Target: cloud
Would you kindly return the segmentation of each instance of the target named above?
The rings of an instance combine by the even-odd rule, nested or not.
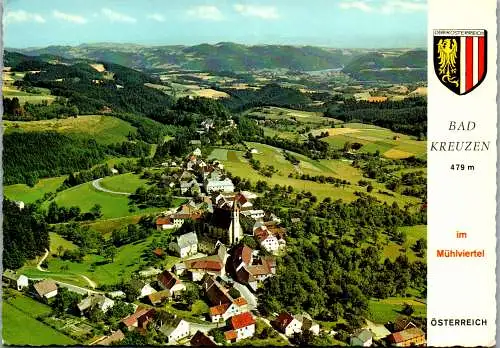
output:
[[[117,22],[134,23],[138,20],[132,17],[125,14],[120,13],[107,8],[103,8],[102,10],[101,8],[101,14],[102,14],[112,22]]]
[[[161,14],[155,13],[153,14],[151,14],[147,16],[147,18],[160,22],[165,22],[165,18]]]
[[[66,21],[78,24],[84,24],[88,21],[83,17],[78,15],[70,14],[61,12],[57,10],[53,10],[53,16],[56,18]]]
[[[6,13],[5,18],[6,23],[24,22],[28,22],[45,23],[46,21],[40,14],[34,13],[30,13],[23,10],[18,10],[16,11],[10,11]]]
[[[191,7],[187,12],[189,16],[190,16],[205,20],[219,21],[224,19],[224,17],[220,10],[215,6],[209,5],[201,5],[199,6]]]
[[[270,20],[280,18],[276,8],[272,6],[245,5],[241,4],[236,4],[232,7],[234,7],[235,11],[245,16],[257,17],[263,19]]]
[[[359,10],[363,12],[371,12],[375,9],[363,1],[351,1],[347,2],[343,2],[339,4],[340,8],[347,10],[351,9],[355,9]]]
[[[343,0],[339,5],[340,8],[346,10],[358,10],[364,12],[373,12],[385,14],[400,13],[408,13],[421,11],[425,11],[427,8],[425,1],[419,0],[385,0],[381,1],[367,0]]]

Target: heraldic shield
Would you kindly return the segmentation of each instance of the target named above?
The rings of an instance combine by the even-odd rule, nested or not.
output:
[[[434,68],[438,78],[442,84],[455,93],[459,95],[464,95],[470,92],[480,85],[486,76],[487,66],[487,31],[482,29],[473,30],[467,29],[440,29],[434,31],[433,48]]]

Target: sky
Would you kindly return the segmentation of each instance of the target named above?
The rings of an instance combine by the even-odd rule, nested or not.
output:
[[[406,48],[425,47],[427,27],[427,0],[70,0],[4,0],[3,27],[4,25],[4,46],[19,48],[104,42],[135,43],[150,45],[170,45],[175,44],[190,45],[228,41],[246,44],[275,44],[312,45],[345,48]]]

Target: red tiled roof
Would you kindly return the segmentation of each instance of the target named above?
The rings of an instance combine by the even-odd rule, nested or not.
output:
[[[280,330],[285,331],[286,327],[292,322],[294,318],[290,313],[286,312],[282,312],[275,321],[276,324]]]
[[[236,305],[241,306],[243,306],[247,304],[247,302],[245,298],[244,297],[240,297],[238,298],[233,301]]]
[[[230,322],[231,320],[231,327],[236,330],[242,328],[255,324],[255,320],[250,312],[245,312],[232,317],[231,316]]]
[[[159,274],[157,278],[159,282],[161,282],[166,289],[172,289],[176,284],[180,284],[181,282],[174,274],[167,270],[166,270]]]
[[[225,339],[228,341],[231,341],[236,339],[237,338],[237,334],[236,331],[232,330],[224,332]]]
[[[419,328],[411,328],[402,331],[391,334],[388,338],[390,342],[395,343],[399,343],[403,342],[420,337],[425,335],[425,333]]]
[[[229,303],[223,303],[223,304],[211,307],[210,307],[209,311],[211,316],[220,315],[221,315],[227,311],[231,304]]]
[[[171,219],[168,217],[158,217],[156,221],[156,225],[164,225],[171,224]]]
[[[200,269],[214,271],[220,271],[223,267],[222,263],[220,261],[212,260],[193,260],[193,262],[187,263],[187,268],[190,269]]]
[[[269,237],[269,234],[267,230],[261,227],[258,227],[254,232],[254,236],[259,240],[257,241],[262,242],[265,240]]]
[[[137,321],[138,323],[138,319],[143,317],[149,315],[151,311],[154,311],[154,309],[139,307],[138,307],[136,311],[136,312],[125,318],[120,321],[128,327],[133,326]]]
[[[235,260],[240,260],[244,262],[245,264],[249,265],[251,261],[252,255],[253,250],[249,247],[245,245],[242,245],[235,250],[234,256]]]
[[[190,341],[191,346],[217,346],[217,344],[209,337],[202,332],[201,331],[197,331]]]

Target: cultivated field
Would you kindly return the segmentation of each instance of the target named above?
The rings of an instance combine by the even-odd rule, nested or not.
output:
[[[235,176],[249,179],[253,183],[259,180],[267,181],[271,186],[278,185],[290,185],[299,191],[309,191],[322,200],[327,197],[334,199],[338,198],[348,202],[356,199],[354,192],[367,190],[356,183],[363,178],[361,171],[351,166],[350,161],[344,160],[326,160],[316,161],[302,155],[289,152],[301,162],[295,166],[285,158],[281,149],[258,143],[247,142],[248,147],[257,149],[258,153],[253,155],[254,159],[260,161],[262,167],[271,165],[278,171],[270,178],[263,175],[253,169],[248,161],[244,156],[244,152],[220,148],[215,149],[209,157],[221,160],[227,170]],[[337,187],[331,184],[296,179],[287,177],[291,174],[302,174],[331,176],[349,181],[352,185],[341,186]],[[419,200],[412,197],[396,194],[392,197],[377,193],[378,189],[386,190],[383,184],[373,182],[374,191],[370,194],[390,204],[395,201],[402,207],[407,203],[415,203]]]
[[[5,197],[6,197],[12,200],[21,201],[25,203],[32,203],[39,199],[43,198],[44,194],[50,192],[55,192],[58,187],[62,184],[66,177],[67,176],[62,176],[58,177],[41,179],[36,183],[34,187],[30,187],[24,184],[17,184],[5,186],[3,188]]]
[[[413,317],[426,317],[426,303],[410,298],[386,298],[388,299],[379,300],[373,299],[369,300],[369,307],[370,319],[376,323],[384,324],[390,321],[394,321],[397,317],[401,316],[401,312],[404,307],[405,302],[406,303],[413,306],[414,310]]]
[[[290,120],[295,120],[299,122],[305,123],[318,124],[316,123],[331,122],[335,120],[333,119],[323,117],[323,113],[319,112],[314,112],[302,111],[278,107],[273,107],[268,106],[264,107],[253,108],[244,114],[250,116],[262,116],[267,119],[274,120],[281,120],[285,119]]]
[[[100,182],[100,186],[106,189],[117,192],[125,192],[132,193],[136,191],[136,189],[142,186],[147,187],[148,185],[146,179],[141,179],[139,175],[131,173],[125,173],[125,174],[110,176],[103,178]]]
[[[3,86],[2,91],[3,97],[11,98],[16,97],[18,98],[21,105],[25,104],[27,102],[34,104],[39,104],[46,100],[49,103],[53,102],[57,97],[50,95],[50,91],[42,88],[38,88],[39,94],[30,93],[22,91],[12,86]]]
[[[108,144],[126,141],[129,134],[136,132],[136,128],[130,125],[129,123],[115,117],[98,115],[91,115],[87,116],[80,116],[76,118],[56,119],[26,122],[16,121],[4,121],[5,130],[7,133],[12,132],[54,131],[73,136],[84,138],[91,138],[102,144]]]

